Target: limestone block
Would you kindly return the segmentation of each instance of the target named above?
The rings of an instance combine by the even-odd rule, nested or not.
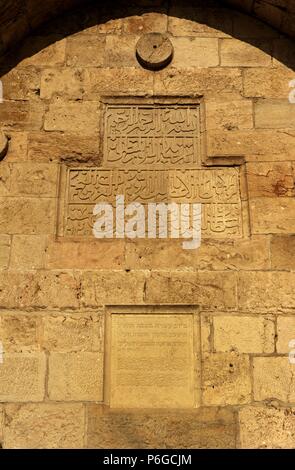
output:
[[[45,261],[46,239],[44,236],[32,235],[13,235],[11,248],[10,267],[11,269],[16,271],[20,270],[40,269],[44,268]]]
[[[226,352],[235,351],[241,353],[270,353],[274,352],[274,340],[275,336],[274,321],[271,317],[259,316],[227,316],[219,315],[213,317],[214,339],[214,350],[217,352]]]
[[[240,272],[238,276],[239,307],[243,310],[254,312],[263,312],[270,311],[274,312],[283,311],[288,311],[295,308],[295,273],[281,272]],[[264,294],[269,292],[269,295]]]
[[[63,353],[51,352],[49,358],[49,377],[48,381],[49,399],[56,401],[103,401],[103,355],[97,352],[87,352]]]
[[[9,144],[9,142],[6,134],[1,131],[0,132],[0,162],[6,155],[8,150]]]
[[[260,41],[254,40],[249,43],[244,42],[240,40],[230,38],[232,39],[221,39],[221,48],[220,52],[221,56],[221,66],[243,67],[271,66],[271,45],[269,41]]]
[[[0,314],[0,338],[3,344],[4,352],[16,352],[20,353],[25,352],[35,352],[40,350],[41,320],[40,316],[38,314],[22,312],[20,313],[16,313],[8,311],[2,311]]]
[[[33,35],[28,38],[18,52],[19,66],[22,67],[34,66],[38,67],[43,66],[56,66],[64,64],[65,58],[66,39],[63,39],[55,34],[45,35],[41,36],[37,35]]]
[[[20,402],[31,401],[29,402],[41,401],[44,399],[45,387],[45,376],[46,362],[45,355],[41,353],[12,353],[4,351],[4,357],[3,362],[0,367],[0,401],[5,402]]]
[[[22,131],[27,130],[40,130],[43,122],[44,108],[43,104],[39,101],[7,101],[9,100],[1,102],[0,111],[0,127],[7,131],[16,130]]]
[[[105,54],[105,44],[106,38],[103,36],[99,37],[90,35],[80,35],[76,36],[71,36],[67,38],[66,49],[66,65],[72,67],[82,67],[93,66],[100,67],[104,66]]]
[[[290,448],[294,449],[295,429],[295,410],[291,408],[287,408],[277,409],[273,407],[250,406],[241,409],[239,414],[240,434],[240,444],[241,448],[266,448],[270,449],[279,448],[285,449]]]
[[[58,166],[53,163],[47,164],[32,163],[28,162],[29,163],[15,163],[11,165],[11,182],[10,195],[19,196],[40,196],[44,198],[51,197],[56,197],[57,193],[58,170],[59,170]]]
[[[84,87],[85,73],[83,68],[70,68],[52,69],[43,70],[41,77],[41,99],[50,99],[53,97],[62,97],[63,99],[78,100],[82,100],[84,93]],[[68,105],[72,107],[72,104]]]
[[[51,104],[48,111],[45,116],[45,120],[44,127],[45,131],[66,131],[74,133],[77,132],[84,132],[87,134],[91,134],[98,130],[99,126],[99,105],[96,103],[87,102],[81,102],[62,104]]]
[[[66,312],[62,314],[54,314],[46,313],[43,318],[43,338],[42,343],[43,347],[49,351],[68,352],[82,352],[86,351],[90,352],[97,351],[102,353],[104,348],[104,339],[103,335],[104,329],[104,318],[103,313],[75,313]]]
[[[206,101],[206,130],[222,129],[223,128],[228,130],[235,129],[249,129],[253,128],[252,103],[250,100],[228,100],[220,101],[215,99]]]
[[[10,234],[37,234],[35,235],[53,233],[54,229],[55,201],[49,198],[20,198],[18,197],[10,198],[0,197],[0,232]]]
[[[202,95],[206,94],[206,99],[211,98],[215,99],[216,95],[239,99],[242,91],[242,80],[241,71],[237,69],[206,68],[200,69],[187,66],[181,69],[171,68],[161,71],[155,75],[155,79],[154,90],[155,94],[191,94]]]
[[[25,67],[27,68],[16,67],[5,74],[1,76],[1,79],[3,87],[3,96],[5,100],[31,100],[38,99],[40,90],[40,73],[38,69],[34,67]]]
[[[175,52],[173,62],[173,67],[197,67],[202,68],[211,67],[215,67],[219,65],[218,43],[218,39],[212,38],[178,37],[172,39]]]
[[[10,250],[11,243],[11,239],[9,235],[0,235],[0,269],[7,269],[9,264]]]
[[[295,209],[295,199],[286,197],[282,198],[274,198],[264,197],[250,200],[250,209],[252,233],[257,234],[266,234],[270,233],[277,234],[291,234],[295,232],[295,221],[293,216]]]
[[[3,270],[0,274],[1,285],[0,300],[0,307],[7,308],[24,308],[28,307],[45,308],[78,308],[80,295],[80,282],[77,275],[67,272],[42,271],[22,273],[14,271],[10,271],[7,275]]]
[[[142,304],[144,301],[145,272],[106,271],[90,271],[81,274],[81,301],[83,306],[88,307],[95,307],[99,305],[112,304],[118,305],[123,304]]]
[[[5,407],[7,424],[5,430],[5,448],[9,449],[26,448],[38,448],[42,449],[47,448],[72,448],[74,449],[83,447],[84,431],[84,409],[82,404],[55,404],[39,404],[9,405]]]
[[[135,52],[136,46],[139,36],[131,34],[132,35],[117,36],[119,35],[107,35],[106,38],[105,61],[105,67],[137,67],[138,65]]]
[[[5,157],[5,163],[18,162],[24,162],[27,158],[27,132],[15,131],[9,131],[9,138],[10,138],[6,156]]]
[[[50,269],[118,269],[124,265],[125,240],[109,240],[89,241],[76,243],[75,242],[63,241],[60,242],[50,241],[47,250],[46,268]]]
[[[147,279],[146,288],[146,302],[155,303],[179,303],[190,304],[194,303],[210,309],[218,308],[233,309],[236,305],[236,280],[235,273],[201,272],[194,273],[174,271],[160,271],[158,272],[152,272],[151,276]]]
[[[290,270],[295,271],[295,235],[289,235],[287,236],[274,236],[271,241],[271,264],[273,269],[286,270]]]
[[[254,399],[258,401],[274,399],[287,403],[294,402],[295,398],[294,379],[295,369],[294,364],[290,364],[288,355],[284,357],[255,357],[253,360],[254,390]]]
[[[286,98],[283,100],[260,100],[254,103],[254,107],[255,127],[265,129],[295,128],[295,108],[294,103],[290,103]],[[287,92],[286,97],[289,96]]]
[[[196,250],[184,250],[179,240],[139,240],[133,241],[129,239],[126,243],[126,267],[130,269],[178,269],[219,270],[259,269],[267,269],[270,267],[269,254],[269,240],[261,236],[257,236],[250,239],[224,240],[223,241],[202,239],[200,248]]]
[[[275,163],[271,162],[263,163],[249,162],[246,167],[247,177],[247,181],[249,196],[250,198],[269,197],[287,197],[285,196],[291,197],[295,195],[294,181],[294,177],[291,163],[287,162],[279,162]]]
[[[282,99],[286,100],[290,92],[289,82],[294,78],[294,74],[292,70],[287,68],[282,68],[274,69],[276,68],[267,69],[259,67],[255,68],[244,69],[244,96],[251,97],[274,99]]]
[[[94,158],[99,165],[99,136],[95,133],[90,136],[85,136],[83,132],[75,133],[73,128],[72,133],[50,132],[44,132],[28,133],[28,159],[35,162],[51,162],[58,161],[81,162],[86,162]]]
[[[277,321],[277,333],[278,337],[277,342],[277,353],[290,353],[294,348],[289,345],[290,341],[295,341],[295,316],[278,316]]]
[[[233,405],[249,403],[251,399],[250,361],[248,355],[242,355],[233,352],[229,353],[204,354],[202,359],[203,365],[203,403],[206,405]]]
[[[165,33],[167,32],[167,16],[163,13],[161,11],[157,12],[155,11],[147,12],[144,10],[142,10],[141,14],[137,15],[135,14],[128,17],[122,18],[122,32],[126,34],[141,34],[154,32]]]
[[[144,411],[139,414],[125,411],[110,412],[97,405],[87,405],[88,421],[87,447],[107,449],[116,448],[126,448],[130,449],[145,448],[180,448],[184,449],[205,448],[235,448],[234,415],[229,409],[204,408],[196,410],[179,412],[171,410],[168,412],[158,411],[157,414]]]
[[[98,100],[103,95],[121,94],[130,95],[135,94],[140,95],[153,94],[153,75],[148,71],[136,67],[112,68],[104,68],[102,69],[89,67],[85,71],[85,92],[84,99],[89,100]]]

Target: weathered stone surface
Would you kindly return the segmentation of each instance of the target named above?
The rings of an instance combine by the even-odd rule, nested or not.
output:
[[[7,269],[9,264],[10,250],[11,243],[11,239],[9,235],[0,235],[0,269]]]
[[[294,364],[290,364],[287,354],[285,357],[255,357],[253,360],[254,388],[254,399],[257,401],[276,399],[286,403],[295,402],[294,375],[295,373]]]
[[[218,43],[218,39],[212,38],[192,38],[178,37],[172,39],[175,51],[173,62],[173,67],[187,67],[188,65],[192,67],[215,67],[219,65]]]
[[[240,444],[241,448],[266,448],[270,449],[279,448],[285,449],[290,448],[294,448],[295,428],[295,410],[291,408],[287,408],[277,409],[273,407],[250,406],[241,409],[239,414],[240,434]]]
[[[27,448],[74,448],[82,448],[84,437],[84,407],[80,404],[57,404],[41,404],[9,405],[5,407],[6,422],[4,447],[8,449]]]
[[[11,248],[10,267],[13,270],[17,271],[35,269],[40,269],[44,268],[45,262],[46,240],[45,236],[33,235],[13,235]]]
[[[277,321],[277,340],[276,347],[278,353],[285,353],[289,354],[294,348],[290,346],[290,342],[295,340],[295,316],[278,316]]]
[[[154,92],[159,95],[164,94],[189,94],[202,95],[206,94],[206,98],[214,98],[217,96],[229,96],[232,98],[240,98],[240,94],[242,90],[242,78],[241,71],[237,68],[224,69],[218,68],[205,68],[201,69],[189,67],[179,69],[170,68],[162,71],[155,75]]]
[[[11,181],[10,196],[40,196],[44,198],[51,197],[56,197],[57,191],[58,171],[59,169],[57,165],[53,164],[42,164],[27,162],[29,163],[15,163],[10,165],[11,173],[10,177]]]
[[[246,168],[247,174],[247,184],[250,198],[269,197],[274,197],[278,196],[281,197],[294,196],[295,192],[293,170],[290,162],[285,162],[271,163],[273,162],[261,163],[252,162],[247,164]]]
[[[102,353],[104,348],[104,317],[102,313],[93,312],[89,313],[75,313],[66,312],[63,314],[53,314],[47,313],[43,319],[43,335],[42,346],[49,351],[68,352],[82,352],[86,351],[90,352],[97,351]]]
[[[286,270],[290,270],[295,271],[295,235],[286,235],[284,236],[276,236],[272,237],[271,244],[271,263],[272,269]]]
[[[66,99],[77,100],[81,100],[84,93],[84,89],[83,85],[85,80],[85,73],[83,68],[70,68],[52,69],[43,70],[41,77],[41,90],[40,95],[42,99],[50,99],[54,97],[62,97]],[[75,115],[75,109],[72,103],[68,104],[71,108],[71,114]],[[77,113],[83,112],[78,110],[76,105]],[[85,105],[79,108],[81,109],[85,109]],[[56,129],[61,130],[71,130],[69,129]],[[44,130],[53,130],[49,128]],[[83,111],[86,115],[87,111]]]
[[[238,287],[239,307],[243,310],[254,312],[263,312],[270,311],[274,312],[281,311],[289,311],[295,309],[295,274],[286,272],[241,272],[238,276]],[[268,295],[265,295],[266,292],[272,294]]]
[[[135,52],[136,48],[136,44],[138,40],[138,36],[130,34],[125,36],[113,35],[107,35],[106,37],[105,66],[110,67],[137,67],[138,65]]]
[[[86,134],[90,134],[98,130],[99,124],[99,108],[98,104],[89,102],[79,102],[75,103],[71,102],[66,104],[51,104],[48,111],[45,116],[45,120],[44,127],[45,131],[56,131],[81,132],[85,132]]]
[[[251,219],[252,233],[257,234],[271,234],[269,233],[277,234],[292,234],[295,230],[295,221],[293,215],[295,208],[295,198],[272,198],[264,197],[250,200],[250,209]]]
[[[33,35],[28,38],[18,52],[18,60],[22,60],[18,63],[22,67],[34,66],[36,67],[45,66],[56,66],[64,64],[65,59],[66,39],[62,39],[55,34],[50,35]]]
[[[49,377],[48,381],[49,399],[56,401],[103,401],[103,357],[101,353],[95,352],[83,352],[65,353],[51,352],[49,358]]]
[[[2,311],[0,314],[0,336],[2,344],[3,344],[4,352],[16,352],[20,353],[25,352],[35,352],[40,350],[41,320],[40,316],[37,314],[20,312],[22,313]]]
[[[145,302],[164,304],[169,303],[197,304],[205,308],[222,308],[233,309],[236,305],[236,278],[234,273],[220,273],[202,272],[196,273],[173,271],[161,271],[154,272],[147,278],[146,287],[146,295]]]
[[[9,72],[1,76],[1,79],[3,87],[3,94],[5,100],[31,100],[38,99],[40,92],[40,74],[39,70],[34,67],[30,67],[22,68],[18,67],[18,68],[10,70]]]
[[[47,251],[46,268],[51,269],[117,269],[123,266],[124,260],[125,242],[121,240],[100,240],[96,242],[91,240],[84,242],[75,242],[63,241],[59,242],[51,241],[48,246]]]
[[[286,98],[282,100],[265,100],[265,99],[257,101],[254,105],[254,112],[255,124],[256,128],[269,129],[281,129],[294,128],[295,116],[295,108],[294,103],[290,103]]]
[[[243,130],[239,131],[233,130],[229,131],[225,130],[219,131],[208,131],[207,135],[208,139],[208,155],[241,155],[245,156],[247,161],[279,161],[294,160],[294,154],[295,132],[291,129],[287,131],[281,130],[268,130],[256,129],[254,130]]]
[[[78,308],[80,296],[80,283],[78,278],[72,273],[67,272],[41,271],[24,273],[11,271],[7,274],[3,270],[0,274],[1,285],[0,298],[0,307],[7,308],[24,308],[28,307],[45,308]]]
[[[232,316],[234,315],[228,316],[219,315],[213,317],[214,339],[214,350],[217,352],[226,352],[235,351],[239,353],[270,353],[274,352],[275,327],[273,318],[261,316],[257,317],[251,316]]]
[[[223,128],[228,130],[237,129],[249,129],[253,128],[252,104],[251,100],[235,100],[217,101],[216,99],[206,102],[206,129],[209,130],[219,129]]]
[[[248,355],[242,355],[233,352],[229,353],[204,354],[202,359],[203,369],[202,373],[203,383],[203,403],[206,405],[233,405],[249,403],[251,399],[250,361]]]
[[[78,36],[67,37],[66,50],[66,65],[72,67],[79,67],[92,66],[101,67],[104,65],[105,55],[105,43],[107,37],[101,36],[101,37],[89,35],[78,35]]]
[[[221,270],[260,269],[269,269],[270,265],[269,254],[269,239],[261,236],[255,236],[250,239],[232,240],[202,240],[199,250],[184,250],[179,240],[139,240],[133,241],[129,239],[126,243],[126,267],[129,269],[176,269]]]
[[[265,79],[265,68],[255,68],[244,69],[244,96],[249,97],[275,99],[281,99],[286,100],[290,92],[289,82],[294,78],[294,74],[292,70],[287,68],[278,68],[280,69],[271,68],[267,70],[267,79]]]
[[[41,353],[16,353],[4,352],[4,359],[0,369],[0,401],[5,402],[27,402],[25,401],[36,402],[44,400],[45,386],[45,355]]]
[[[54,221],[55,201],[51,199],[41,198],[28,198],[10,197],[8,198],[0,197],[0,232],[10,234],[49,234],[54,232]]]
[[[143,70],[136,67],[112,68],[108,67],[103,69],[93,68],[89,68],[85,69],[85,90],[84,99],[89,100],[98,100],[103,95],[133,95],[133,94],[140,95],[153,94],[153,75],[148,71]]]
[[[111,271],[91,272],[82,273],[81,278],[81,301],[83,306],[88,307],[95,307],[99,305],[112,304],[118,305],[123,304],[142,304],[144,300],[145,272],[139,272]]]
[[[122,32],[128,34],[139,34],[148,33],[156,31],[162,33],[167,33],[167,22],[168,20],[166,14],[161,12],[151,11],[152,12],[142,10],[138,15],[135,14],[129,17],[122,18]],[[101,24],[100,27],[104,27]]]
[[[221,39],[221,48],[220,52],[221,56],[221,66],[242,67],[271,66],[271,46],[269,41],[258,41],[254,40],[250,43],[246,43],[237,39]]]
[[[90,160],[95,160],[98,164],[100,160],[99,151],[99,136],[95,134],[86,137],[82,131],[80,133],[74,133],[75,129],[71,129],[71,133],[51,132],[43,132],[29,133],[28,138],[28,159],[35,162],[52,162],[57,161],[82,162],[86,162]]]
[[[187,412],[182,411],[178,412],[170,410],[169,413],[161,411],[154,413],[143,412],[139,413],[127,412],[109,412],[101,407],[94,405],[88,405],[88,426],[87,447],[92,448],[127,448],[131,449],[142,448],[229,448],[235,447],[235,419],[233,414],[230,410],[211,408],[204,408]]]
[[[7,131],[16,130],[24,131],[25,130],[40,130],[42,126],[44,110],[43,104],[38,101],[31,101],[30,103],[27,101],[7,101],[9,100],[1,102],[0,111],[0,127]]]

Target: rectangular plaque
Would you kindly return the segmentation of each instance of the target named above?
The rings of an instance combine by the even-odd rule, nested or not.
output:
[[[104,113],[104,162],[108,165],[114,166],[131,165],[152,165],[156,164],[167,165],[187,165],[196,163],[200,161],[200,108],[198,104],[192,105],[160,104],[124,104],[107,104]]]
[[[110,406],[116,408],[192,408],[195,404],[194,375],[194,319],[192,314],[113,314],[111,321],[110,368]]]
[[[63,219],[63,235],[73,237],[92,237],[92,231],[96,218],[93,214],[94,205],[99,202],[106,202],[114,204],[117,195],[124,195],[126,204],[137,201],[143,204],[154,202],[202,203],[202,237],[209,238],[215,238],[238,237],[242,236],[242,225],[241,202],[239,184],[239,171],[235,168],[195,169],[172,169],[168,170],[156,169],[125,169],[115,168],[111,169],[92,167],[90,168],[68,168],[66,173],[66,185]]]

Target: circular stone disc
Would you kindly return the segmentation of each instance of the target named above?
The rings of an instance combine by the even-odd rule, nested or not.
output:
[[[137,58],[140,64],[144,67],[153,70],[158,70],[168,65],[171,61],[173,57],[173,46],[171,42],[167,36],[161,33],[149,33],[142,36],[139,40],[136,46],[136,52]]]
[[[8,140],[5,134],[1,131],[0,132],[0,160],[2,160],[5,156],[7,152],[8,148]]]

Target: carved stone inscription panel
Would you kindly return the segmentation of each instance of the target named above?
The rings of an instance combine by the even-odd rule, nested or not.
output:
[[[107,165],[121,166],[126,165],[148,165],[161,164],[165,165],[194,164],[200,162],[200,113],[199,106],[153,105],[107,105],[104,116],[104,160]]]
[[[142,203],[157,202],[202,203],[202,236],[211,238],[242,237],[242,225],[241,204],[239,188],[239,173],[236,168],[214,169],[173,169],[168,170],[136,169],[75,168],[67,170],[67,187],[64,220],[64,236],[91,237],[94,223],[96,219],[93,215],[93,209],[96,203],[103,202],[114,204],[117,195],[124,195],[126,203],[137,201]]]
[[[111,321],[110,380],[110,406],[116,408],[183,408],[194,407],[194,337],[193,314],[114,314]]]

